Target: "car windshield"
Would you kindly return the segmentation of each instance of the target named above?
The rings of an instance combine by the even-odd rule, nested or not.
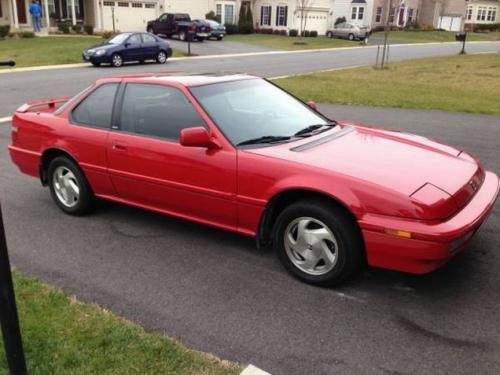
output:
[[[113,44],[121,44],[132,34],[125,33],[123,34],[119,34],[113,37],[108,40],[108,43]]]
[[[200,86],[191,88],[191,92],[229,140],[235,145],[244,144],[252,144],[251,140],[261,140],[252,143],[271,143],[271,141],[285,141],[291,139],[298,135],[307,136],[307,130],[314,131],[327,126],[332,126],[331,122],[289,94],[263,79],[247,79],[243,80]]]

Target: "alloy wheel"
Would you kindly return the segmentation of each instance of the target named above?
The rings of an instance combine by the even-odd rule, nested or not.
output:
[[[64,166],[60,166],[56,168],[53,174],[53,181],[54,191],[59,201],[65,206],[69,208],[74,207],[78,202],[80,195],[80,188],[78,184],[77,178],[71,170]]]

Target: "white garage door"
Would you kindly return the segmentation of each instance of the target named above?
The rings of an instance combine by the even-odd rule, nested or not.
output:
[[[149,21],[157,18],[157,12],[156,8],[157,4],[152,2],[144,2],[136,1],[132,2],[120,1],[103,1],[103,30],[113,30],[113,17],[114,15],[115,30],[123,32],[130,31],[146,31],[147,23]]]
[[[307,19],[305,29],[311,31],[316,30],[320,36],[326,34],[328,23],[328,12],[310,11],[307,15]],[[299,27],[300,23],[300,16],[297,16],[296,23]]]
[[[452,31],[456,32],[461,30],[461,20],[463,19],[459,16],[440,16],[439,19],[438,28],[440,28],[448,31]]]

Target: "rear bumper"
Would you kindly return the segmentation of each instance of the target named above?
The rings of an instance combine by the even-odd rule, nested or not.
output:
[[[14,164],[16,164],[20,171],[31,176],[35,177],[39,177],[39,171],[41,160],[41,154],[37,152],[27,150],[16,147],[12,145],[8,146],[10,157]]]
[[[485,178],[480,188],[474,197],[463,209],[451,218],[445,221],[415,221],[370,214],[365,215],[359,222],[364,238],[368,263],[372,266],[419,274],[431,272],[441,266],[463,250],[468,244],[492,210],[499,193],[499,179],[493,172],[486,172]],[[412,238],[404,238],[385,233],[386,228],[410,232]]]

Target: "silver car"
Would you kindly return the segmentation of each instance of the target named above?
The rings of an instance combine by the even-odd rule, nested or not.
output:
[[[332,30],[327,31],[326,36],[331,38],[336,37],[341,38],[345,38],[349,40],[362,40],[368,38],[370,31],[369,27],[363,26],[358,26],[347,22],[343,22],[334,26]]]

